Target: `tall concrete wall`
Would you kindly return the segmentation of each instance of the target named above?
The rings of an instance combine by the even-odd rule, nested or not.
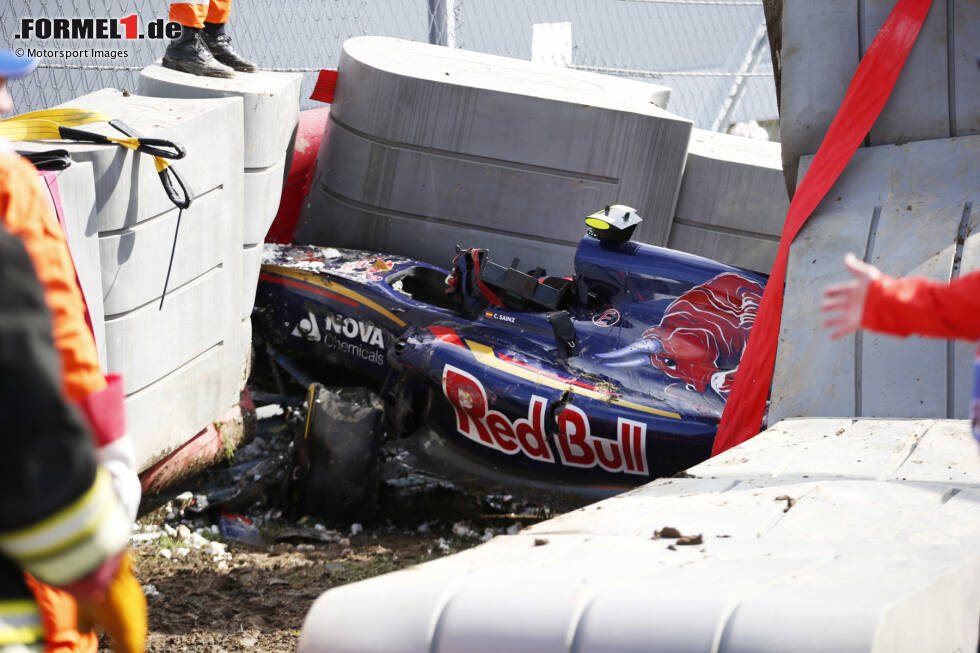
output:
[[[782,32],[781,139],[788,183],[795,188],[799,157],[815,153],[839,105],[859,61],[895,4],[894,0],[820,0],[787,0],[783,6]],[[868,136],[870,146],[918,140],[927,140],[980,133],[980,72],[976,60],[980,47],[980,4],[973,0],[947,0],[934,2],[891,97]]]
[[[821,291],[827,284],[848,279],[841,259],[849,250],[893,276],[916,275],[942,281],[980,267],[980,239],[976,206],[980,205],[980,135],[860,149],[843,175],[811,217],[792,245],[788,264],[782,320],[769,415],[770,422],[794,416],[947,417],[966,418],[973,356],[969,346],[954,345],[944,340],[913,337],[902,339],[865,332],[832,342],[822,326]],[[804,158],[801,175],[811,159]]]
[[[583,230],[584,216],[609,203],[625,203],[637,208],[645,220],[636,237],[641,241],[665,244],[684,165],[691,122],[662,110],[665,88],[577,71],[532,65],[528,62],[386,38],[362,37],[345,42],[337,90],[312,190],[297,233],[298,241],[394,252],[445,265],[453,257],[455,244],[489,247],[501,259],[521,258],[528,266],[541,265],[556,272],[570,270],[575,246]]]

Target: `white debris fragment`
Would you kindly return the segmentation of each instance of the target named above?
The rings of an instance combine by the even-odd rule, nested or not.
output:
[[[164,523],[163,526],[164,531],[170,536],[175,538],[177,535],[177,530],[169,524]]]
[[[452,532],[459,537],[477,538],[481,535],[474,530],[468,522],[464,521],[453,523]]]
[[[220,560],[217,565],[217,570],[220,571],[228,571],[229,567],[227,562],[224,560]]]
[[[171,550],[166,548],[163,548],[159,550],[158,555],[165,558],[169,560],[170,559],[172,558],[172,554]]]
[[[444,553],[449,553],[452,549],[449,543],[445,539],[440,537],[436,543],[440,550]]]
[[[145,596],[149,597],[154,596],[159,596],[160,594],[159,590],[157,589],[155,585],[151,584],[141,585]]]
[[[314,525],[314,528],[319,531],[323,531],[326,530],[326,529],[325,525],[318,523]]]
[[[310,551],[315,549],[315,545],[304,543],[296,545],[296,551]]]
[[[430,531],[430,526],[436,522],[423,522],[416,528],[417,532],[422,533],[426,533]]]
[[[221,556],[227,554],[227,545],[223,543],[214,541],[210,541],[208,545],[208,551],[213,555],[217,556]]]
[[[202,532],[210,532],[210,530],[202,529],[200,531],[192,533],[187,540],[187,543],[194,548],[198,549],[206,547],[211,540],[208,539],[202,535]]]
[[[256,407],[256,415],[257,419],[265,419],[279,416],[284,414],[284,411],[281,405],[277,404],[269,404],[267,405]]]
[[[184,558],[190,553],[190,548],[180,547],[175,549],[175,552],[179,557]]]
[[[180,524],[176,530],[176,534],[177,538],[183,541],[188,540],[191,536],[191,531],[185,524]]]
[[[193,501],[194,497],[193,493],[189,491],[185,491],[175,497],[175,501],[186,502]]]
[[[506,531],[508,535],[513,535],[517,534],[521,529],[522,531],[523,526],[521,522],[516,522],[509,526]]]
[[[362,524],[358,523],[352,523],[350,528],[350,532],[351,536],[355,536],[362,532],[363,528]]]
[[[483,535],[480,538],[481,542],[487,542],[495,536],[493,529],[488,527],[489,528],[485,528]]]

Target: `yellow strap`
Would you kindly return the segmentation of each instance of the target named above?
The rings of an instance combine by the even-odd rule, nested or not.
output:
[[[61,138],[58,124],[49,120],[33,119],[14,121],[0,121],[0,135],[12,141],[57,139]]]
[[[109,140],[122,146],[135,151],[139,148],[140,144],[139,139],[134,137],[121,138],[105,137]]]
[[[48,119],[18,117],[16,120],[6,120],[0,121],[0,135],[12,141],[41,140],[64,140],[60,132],[60,126],[67,126]],[[139,139],[134,137],[119,138],[108,136],[104,136],[107,140],[132,150],[137,150],[140,145]]]
[[[168,168],[171,165],[169,161],[158,156],[153,156],[156,169],[158,173],[162,172]]]
[[[108,122],[112,120],[111,116],[101,113],[84,109],[70,108],[48,109],[31,112],[8,118],[0,122],[11,122],[36,119],[42,119],[54,122],[64,126],[73,127],[98,122]]]

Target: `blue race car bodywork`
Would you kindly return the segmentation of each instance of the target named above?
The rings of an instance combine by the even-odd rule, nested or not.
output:
[[[630,242],[605,242],[587,234],[578,245],[574,277],[548,277],[498,265],[479,249],[460,252],[449,271],[399,256],[310,246],[266,246],[254,314],[257,333],[276,349],[302,365],[323,364],[340,371],[324,381],[342,386],[354,376],[380,389],[388,413],[389,438],[407,435],[424,426],[430,453],[440,451],[478,476],[581,493],[608,493],[682,470],[708,457],[721,413],[760,301],[765,279],[759,275],[681,252]]]

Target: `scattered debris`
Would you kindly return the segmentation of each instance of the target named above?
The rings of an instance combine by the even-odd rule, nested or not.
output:
[[[670,526],[666,526],[661,529],[656,531],[652,537],[653,540],[666,539],[673,539],[677,540],[674,544],[668,545],[667,549],[676,550],[676,545],[682,546],[689,545],[698,545],[703,544],[703,538],[702,534],[686,536],[681,533],[678,529]]]
[[[480,533],[473,529],[470,523],[466,521],[460,521],[454,523],[452,526],[452,532],[459,537],[473,538],[475,539],[481,537]]]
[[[680,531],[673,527],[667,526],[654,532],[652,539],[657,540],[663,538],[670,539],[674,539],[682,537]]]
[[[548,544],[549,540],[547,538],[539,537],[535,537],[533,543],[534,547],[541,546]]]
[[[786,507],[783,510],[784,513],[788,512],[797,502],[797,499],[791,497],[787,495],[782,495],[775,497],[774,501],[786,501],[787,503]]]
[[[239,542],[253,546],[260,546],[262,543],[262,538],[258,530],[250,519],[239,514],[225,512],[221,512],[219,518],[219,529],[223,537],[229,540]],[[186,528],[186,526],[181,526],[181,528]]]
[[[281,531],[275,535],[275,540],[281,542],[288,542],[295,543],[307,541],[315,541],[325,543],[333,543],[341,541],[341,536],[339,532],[335,530],[321,529],[315,528],[288,528]]]

